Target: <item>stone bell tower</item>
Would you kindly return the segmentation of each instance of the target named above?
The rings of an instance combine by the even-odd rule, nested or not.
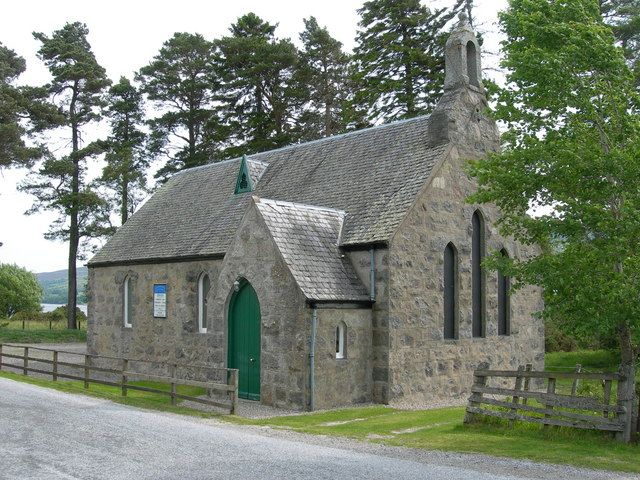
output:
[[[459,22],[446,43],[445,50],[445,90],[449,90],[461,87],[470,87],[484,92],[481,79],[481,60],[480,47],[477,38],[465,13],[461,13],[459,17]]]
[[[429,144],[436,145],[447,143],[455,144],[470,157],[476,157],[488,151],[496,151],[499,147],[499,134],[496,123],[487,115],[488,103],[482,81],[481,52],[479,43],[466,14],[461,13],[457,24],[453,30],[445,46],[445,74],[444,93],[431,116],[429,131]]]

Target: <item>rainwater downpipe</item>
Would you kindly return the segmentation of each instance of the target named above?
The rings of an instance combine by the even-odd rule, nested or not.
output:
[[[376,292],[375,277],[376,273],[375,268],[375,250],[372,246],[369,251],[370,261],[370,300],[375,303],[376,297]]]
[[[312,308],[311,331],[309,360],[309,375],[310,395],[309,406],[311,411],[315,411],[315,351],[316,343],[317,321],[317,308],[314,304]]]

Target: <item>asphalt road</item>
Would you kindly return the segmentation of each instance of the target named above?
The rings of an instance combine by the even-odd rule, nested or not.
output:
[[[0,479],[110,479],[187,479],[191,480],[232,478],[255,479],[460,479],[498,480],[532,478],[630,478],[561,467],[542,466],[525,462],[493,459],[489,457],[430,453],[402,453],[401,450],[346,441],[282,433],[146,411],[84,396],[72,395],[0,378]]]

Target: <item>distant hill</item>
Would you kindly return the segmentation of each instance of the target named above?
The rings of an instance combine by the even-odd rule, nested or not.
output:
[[[58,304],[67,304],[67,269],[58,271],[38,273],[36,275],[39,282],[43,290],[43,303]],[[87,302],[86,295],[86,288],[88,272],[87,267],[78,267],[77,272],[78,304],[84,304]]]

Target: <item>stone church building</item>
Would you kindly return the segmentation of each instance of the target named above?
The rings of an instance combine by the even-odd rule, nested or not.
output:
[[[302,409],[327,408],[366,402],[430,404],[468,396],[474,368],[484,361],[494,368],[514,368],[527,362],[542,368],[544,345],[542,321],[531,314],[541,309],[541,292],[532,286],[510,293],[508,277],[481,269],[482,257],[495,251],[520,259],[536,252],[500,235],[495,227],[496,208],[469,204],[464,200],[476,187],[464,170],[465,162],[500,148],[496,123],[485,115],[487,103],[481,77],[479,42],[463,17],[446,44],[446,76],[444,93],[433,114],[181,171],[157,191],[89,262],[89,319],[88,344],[90,353],[172,362],[187,362],[239,369],[240,396],[274,406]]]

